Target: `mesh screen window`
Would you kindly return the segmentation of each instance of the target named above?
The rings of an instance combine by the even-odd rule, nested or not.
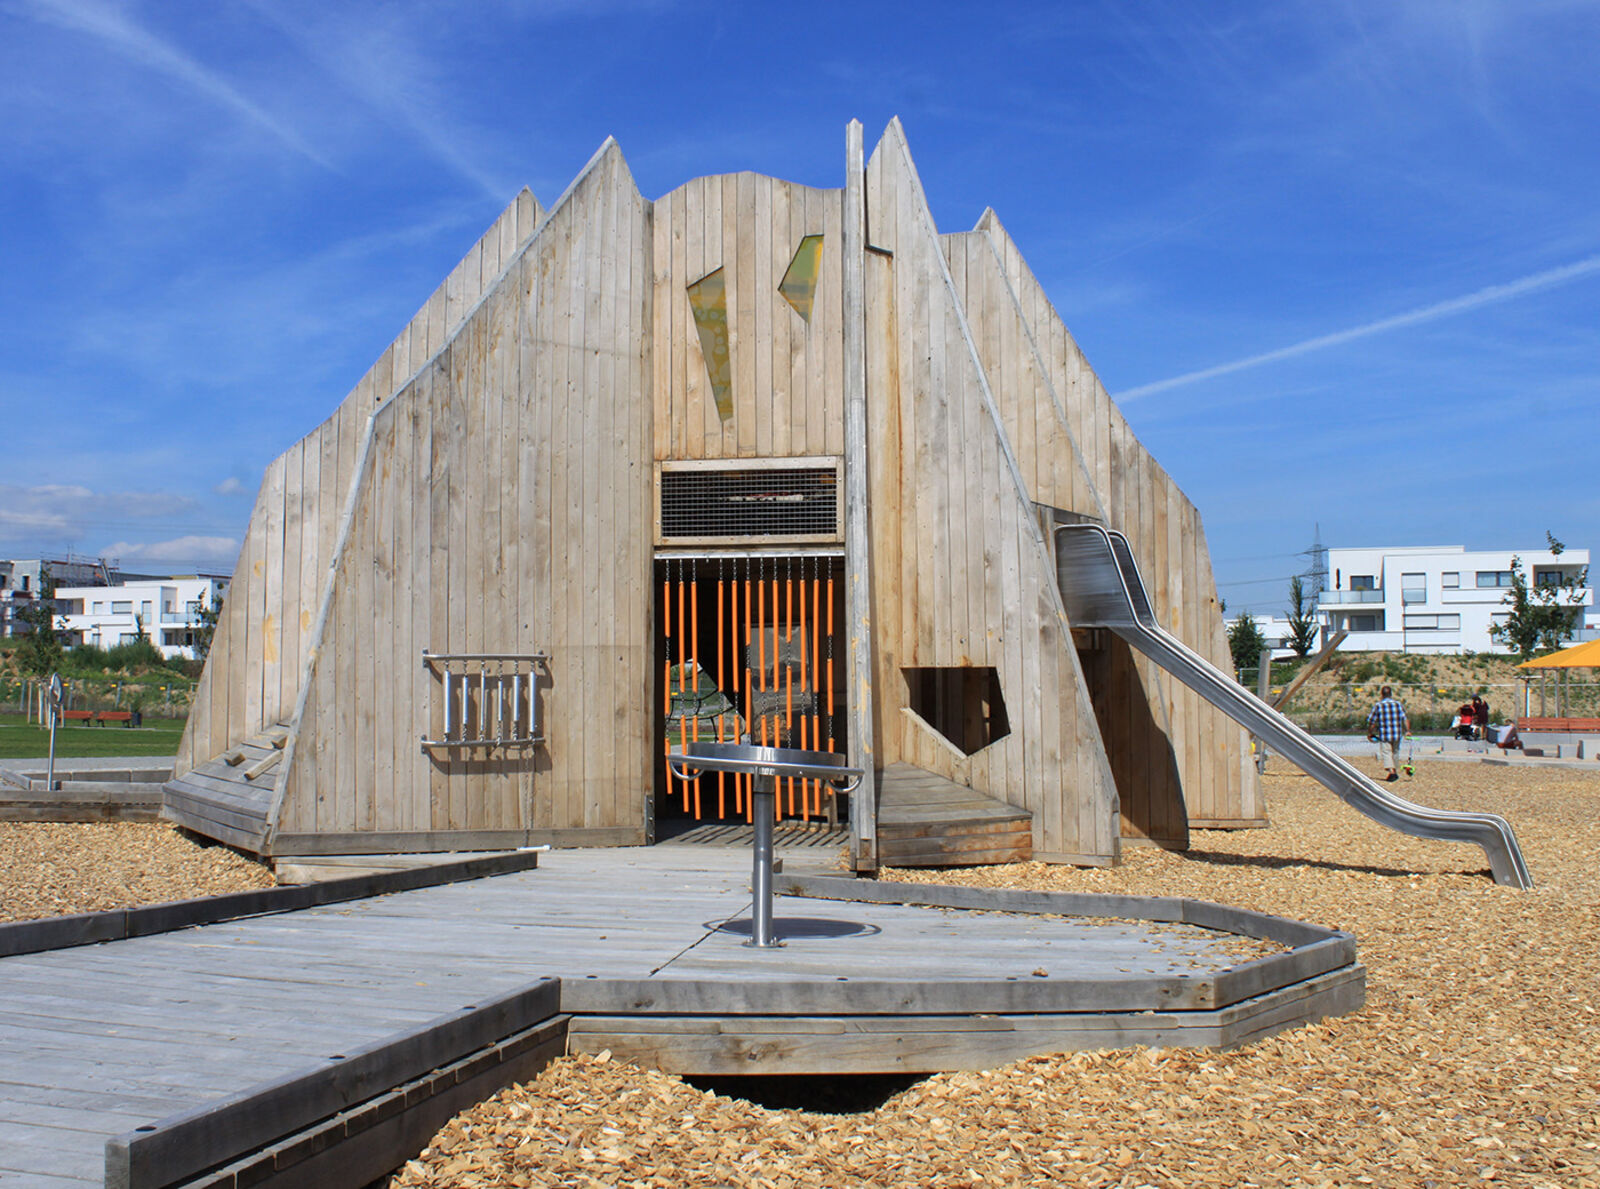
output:
[[[833,465],[814,467],[735,470],[663,470],[660,477],[661,536],[663,540],[713,540],[759,538],[836,538],[839,532],[838,473]]]

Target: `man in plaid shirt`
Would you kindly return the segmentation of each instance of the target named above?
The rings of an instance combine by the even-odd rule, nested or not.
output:
[[[1385,767],[1387,781],[1398,781],[1400,743],[1409,730],[1409,720],[1400,702],[1392,697],[1392,686],[1384,685],[1380,691],[1380,699],[1370,712],[1367,722],[1367,738],[1376,744],[1379,762]]]

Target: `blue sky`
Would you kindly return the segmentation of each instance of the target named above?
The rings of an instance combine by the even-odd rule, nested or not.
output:
[[[940,227],[965,230],[992,204],[1140,436],[1203,511],[1221,590],[1232,609],[1277,610],[1318,524],[1325,545],[1457,543],[1484,548],[1537,547],[1547,527],[1572,546],[1600,547],[1595,459],[1600,430],[1600,5],[1523,0],[988,4],[745,4],[624,0],[481,0],[441,4],[276,0],[0,0],[0,557],[64,551],[120,556],[129,568],[230,567],[265,464],[324,417],[522,184],[551,202],[608,134],[617,137],[647,198],[698,175],[748,169],[827,187],[841,184],[845,121],[862,119],[870,147],[891,115],[902,117]]]

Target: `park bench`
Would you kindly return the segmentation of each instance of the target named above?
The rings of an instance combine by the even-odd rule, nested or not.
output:
[[[117,710],[67,710],[60,711],[60,720],[64,722],[84,722],[100,725],[110,722],[120,722],[127,726],[132,727],[132,712]]]
[[[1524,716],[1517,719],[1518,733],[1531,732],[1579,733],[1589,734],[1600,733],[1600,718],[1540,716]]]

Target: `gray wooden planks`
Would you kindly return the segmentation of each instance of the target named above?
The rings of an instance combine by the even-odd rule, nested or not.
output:
[[[1011,902],[990,892],[971,908],[784,896],[777,905],[778,926],[805,924],[781,949],[754,952],[717,925],[749,916],[749,855],[739,848],[678,848],[546,853],[532,871],[107,943],[0,959],[0,1128],[28,1129],[33,1176],[70,1176],[94,1160],[105,1137],[160,1102],[159,1114],[197,1107],[267,1078],[282,1077],[548,975],[563,979],[561,1010],[605,1013],[887,1015],[923,1038],[890,1046],[913,1057],[899,1069],[980,1052],[1045,1051],[1064,1031],[983,1047],[985,1032],[950,1041],[964,1025],[912,1025],[902,1014],[1210,1010],[1220,983],[1231,978],[1242,993],[1278,995],[1268,964],[1239,964],[1218,929],[1302,931],[1294,974],[1315,981],[1330,962],[1354,959],[1331,932],[1194,902],[1058,896],[1014,901],[1037,910],[1110,911],[1123,919],[984,911]],[[811,878],[822,894],[960,899],[953,890]],[[1238,1015],[1237,1029],[1286,1027],[1328,999],[1287,997],[1273,1012]],[[806,1058],[862,1069],[886,1059],[857,1033]],[[755,1032],[747,1044],[718,1040],[706,1052],[770,1052],[775,1060],[794,1047],[788,1040],[762,1051]],[[1085,1036],[1125,1035],[1109,1022]],[[1339,1003],[1359,995],[1346,985]]]

